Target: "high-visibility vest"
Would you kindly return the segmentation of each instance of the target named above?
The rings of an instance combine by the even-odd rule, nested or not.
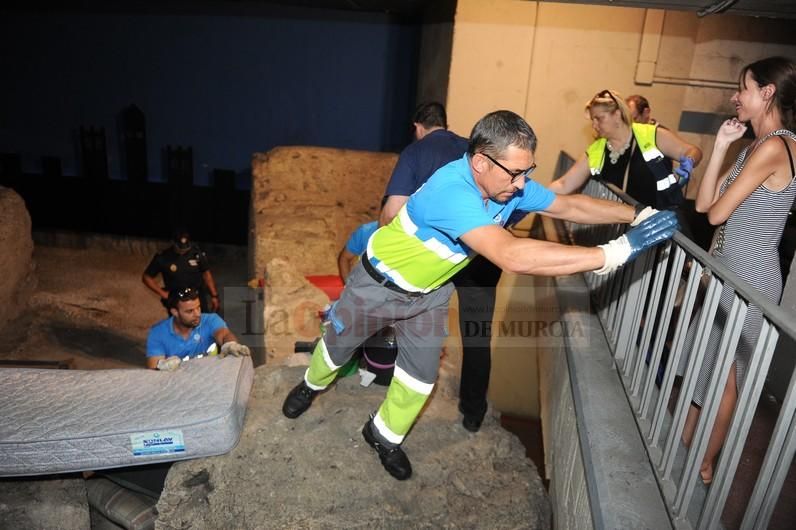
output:
[[[646,124],[632,123],[632,129],[633,135],[647,165],[656,179],[656,188],[658,192],[664,191],[677,182],[677,180],[665,163],[665,157],[655,143],[657,124]],[[607,139],[598,137],[587,149],[588,164],[592,176],[600,175],[605,159],[605,150]]]

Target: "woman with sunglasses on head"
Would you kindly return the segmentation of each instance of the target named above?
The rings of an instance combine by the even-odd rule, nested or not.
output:
[[[783,291],[778,249],[788,214],[796,197],[796,171],[793,166],[796,150],[796,61],[782,57],[769,57],[744,66],[739,77],[739,88],[732,97],[737,116],[724,122],[719,128],[709,162],[699,188],[695,206],[697,211],[706,213],[710,224],[718,226],[711,248],[711,254],[777,305]],[[724,441],[750,357],[758,340],[762,324],[760,309],[750,303],[721,401],[719,410],[699,473],[706,484],[712,482],[714,461]],[[690,444],[706,394],[708,382],[716,365],[721,329],[714,324],[683,435],[684,443]],[[739,155],[733,167],[721,175],[721,168],[730,145],[742,137],[750,125],[754,133],[754,140]],[[716,319],[721,320],[728,312],[732,302],[732,291],[724,288]]]
[[[602,90],[587,103],[585,108],[596,135],[595,141],[589,145],[584,155],[560,178],[552,182],[547,188],[559,194],[571,194],[579,190],[592,175],[604,181],[616,185],[642,204],[660,210],[678,208],[684,201],[682,188],[688,181],[693,170],[699,163],[702,157],[701,149],[686,142],[669,130],[654,124],[633,123],[628,106],[619,94],[610,90]],[[678,168],[672,171],[672,159],[679,162]],[[684,226],[681,218],[681,231]]]

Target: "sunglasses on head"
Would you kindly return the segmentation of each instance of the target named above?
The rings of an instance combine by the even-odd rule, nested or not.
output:
[[[191,287],[188,287],[177,291],[176,295],[178,300],[183,301],[191,300],[199,296],[199,292],[195,289]]]
[[[617,106],[618,107],[619,105],[616,99],[610,90],[606,89],[597,94],[597,96],[601,98],[605,98],[607,97],[611,99]]]

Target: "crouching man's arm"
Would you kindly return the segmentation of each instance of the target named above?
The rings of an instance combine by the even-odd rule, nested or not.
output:
[[[250,349],[245,345],[239,343],[235,335],[226,327],[222,327],[214,333],[214,339],[219,346],[220,344],[220,356],[225,357],[228,355],[237,356],[250,356]]]

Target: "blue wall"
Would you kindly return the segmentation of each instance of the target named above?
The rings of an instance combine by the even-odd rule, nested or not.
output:
[[[409,141],[408,120],[414,103],[419,24],[396,21],[387,15],[311,9],[261,7],[256,13],[136,14],[1,14],[0,19],[0,153],[21,153],[24,172],[39,173],[41,155],[61,157],[64,175],[80,174],[77,131],[81,125],[106,127],[111,178],[120,178],[118,117],[122,109],[134,103],[146,113],[150,180],[163,180],[161,149],[168,144],[194,147],[195,182],[204,184],[213,168],[232,169],[239,173],[239,186],[246,186],[252,152],[263,152],[275,146],[301,144],[383,151],[398,151]]]

